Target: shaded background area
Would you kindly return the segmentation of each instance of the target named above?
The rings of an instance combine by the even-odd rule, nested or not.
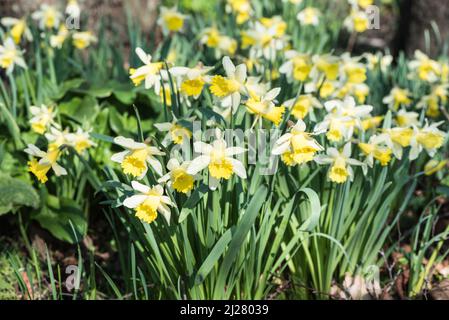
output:
[[[355,49],[357,51],[375,50],[388,48],[393,55],[397,55],[401,50],[411,55],[417,48],[433,56],[441,54],[441,42],[446,43],[449,38],[449,0],[383,0],[380,16],[380,30],[370,30],[358,38]],[[153,0],[78,0],[89,12],[89,24],[93,24],[100,18],[109,17],[113,19],[116,25],[126,27],[125,7],[128,6],[137,20],[144,30],[150,30],[155,21],[158,5],[169,5],[175,1]],[[36,9],[40,3],[60,3],[60,1],[52,0],[0,0],[0,16],[15,16],[30,12]],[[183,5],[202,7],[206,1],[208,7],[217,0],[182,0]],[[347,0],[335,0],[343,5],[347,5]]]

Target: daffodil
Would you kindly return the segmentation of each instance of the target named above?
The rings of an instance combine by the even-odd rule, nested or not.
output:
[[[41,5],[39,10],[38,10],[32,14],[32,18],[38,21],[39,21],[39,27],[42,29],[51,29],[58,28],[62,19],[63,18],[61,13],[53,6],[44,3],[44,4]]]
[[[250,17],[252,13],[252,10],[251,5],[249,0],[227,0],[226,10],[229,12],[233,12],[236,13],[236,21],[238,24],[242,24],[249,20]]]
[[[323,121],[317,124],[314,131],[319,132],[327,132],[326,136],[331,141],[338,142],[344,139],[345,141],[349,140],[352,136],[355,128],[363,129],[362,123],[361,119],[369,116],[373,108],[372,106],[366,105],[357,106],[353,97],[347,97],[344,101],[338,100],[334,100],[328,101],[324,104],[325,108],[328,112]]]
[[[194,188],[195,176],[188,173],[187,170],[191,163],[190,161],[185,161],[181,164],[176,158],[171,158],[167,164],[167,169],[168,167],[169,172],[158,180],[159,183],[167,183],[168,186],[172,188],[178,192],[187,194]]]
[[[322,165],[330,165],[328,176],[329,180],[335,183],[343,183],[347,181],[347,180],[352,181],[354,176],[354,172],[351,166],[362,166],[363,169],[364,164],[358,160],[350,158],[351,154],[351,143],[347,143],[343,148],[341,152],[335,148],[331,147],[326,149],[326,155],[319,155],[314,158],[315,162]]]
[[[133,176],[140,180],[145,176],[148,170],[148,163],[160,177],[162,174],[162,164],[154,157],[166,154],[157,148],[144,143],[136,142],[132,139],[119,136],[114,139],[114,143],[126,149],[127,150],[114,154],[111,158],[111,160],[120,164],[124,173]]]
[[[170,142],[179,145],[189,141],[192,136],[191,130],[181,125],[173,114],[173,122],[159,123],[155,123],[154,125],[159,131],[164,132],[168,132],[167,134],[161,143],[165,146],[168,146]],[[187,121],[191,121],[194,119],[192,118],[187,119]]]
[[[410,142],[411,147],[410,154],[410,160],[413,160],[417,158],[420,152],[424,149],[428,153],[430,157],[433,157],[438,149],[442,146],[446,138],[446,133],[437,128],[444,122],[439,122],[437,123],[427,124],[422,128],[414,127],[414,134]]]
[[[388,135],[384,134],[378,135],[372,135],[367,143],[359,143],[358,146],[366,157],[366,162],[369,167],[373,167],[374,163],[374,159],[378,160],[382,166],[386,166],[391,160],[392,150],[388,145],[389,139]]]
[[[170,222],[171,212],[169,207],[174,205],[170,198],[164,195],[164,190],[162,186],[158,185],[151,187],[142,184],[136,181],[132,181],[131,184],[133,189],[138,192],[138,193],[124,200],[123,205],[128,208],[135,210],[136,217],[142,221],[148,223],[152,223],[157,217],[159,213],[163,215],[169,225]]]
[[[353,10],[348,17],[344,20],[344,25],[348,31],[353,32],[362,33],[369,29],[369,20],[368,16],[365,11],[357,10]]]
[[[45,132],[45,136],[49,143],[48,148],[48,150],[53,150],[58,149],[64,145],[69,145],[68,139],[69,133],[70,135],[69,128],[64,128],[66,129],[62,130],[58,127],[52,126],[46,134]]]
[[[277,127],[280,123],[283,115],[285,111],[285,106],[275,107],[274,99],[278,96],[280,92],[280,88],[274,88],[262,96],[252,96],[246,101],[245,105],[248,111],[256,116],[255,122],[263,118],[274,123]]]
[[[228,147],[226,142],[223,137],[222,132],[216,128],[215,139],[212,144],[208,144],[198,141],[194,143],[194,151],[200,155],[193,160],[188,167],[187,172],[192,175],[195,175],[203,170],[203,169],[208,168],[209,176],[209,185],[212,190],[216,189],[221,179],[229,180],[234,173],[242,179],[247,179],[246,170],[243,164],[232,156],[244,153],[245,149],[241,147]]]
[[[410,93],[407,89],[403,89],[398,87],[395,87],[391,90],[389,95],[383,98],[382,102],[395,110],[396,110],[401,106],[405,106],[405,107],[410,105],[412,101],[410,97]]]
[[[78,128],[76,132],[67,134],[67,138],[68,144],[73,147],[78,154],[84,153],[83,152],[87,149],[96,146],[96,145],[90,138],[90,136],[89,131],[85,131],[81,128]]]
[[[27,25],[26,18],[16,19],[18,18],[9,17],[5,17],[0,20],[2,25],[6,27],[10,28],[9,33],[9,34],[12,38],[16,44],[19,44],[23,36],[30,42],[33,38],[31,32]]]
[[[302,25],[311,25],[316,26],[319,24],[321,13],[319,9],[312,7],[307,7],[301,11],[297,14],[297,19],[300,23]]]
[[[294,80],[300,81],[304,81],[308,78],[313,66],[311,57],[307,54],[302,54],[298,52],[293,50],[288,50],[285,54],[287,61],[280,66],[279,72],[286,75],[288,81],[291,82]]]
[[[172,32],[176,32],[181,31],[184,25],[186,17],[185,15],[178,12],[176,7],[171,8],[161,7],[158,22],[159,25],[161,25],[165,33]]]
[[[152,56],[144,52],[141,48],[137,48],[136,53],[139,58],[144,64],[144,65],[136,69],[130,69],[130,78],[136,86],[141,84],[144,80],[146,89],[154,88],[155,93],[159,94],[161,86],[160,84],[161,78],[167,71],[161,69],[163,68],[163,62],[152,62]]]
[[[362,57],[351,57],[349,53],[344,53],[341,57],[342,61],[342,65],[341,69],[345,78],[346,82],[353,84],[357,84],[365,82],[367,78],[366,73],[366,66],[362,63],[360,61]]]
[[[432,83],[437,81],[441,74],[441,65],[436,61],[430,58],[419,50],[416,50],[414,56],[415,59],[409,62],[409,67],[414,73],[410,75],[411,79],[416,73],[419,79]]]
[[[390,140],[388,144],[392,150],[394,155],[398,160],[402,159],[403,152],[403,148],[410,146],[412,139],[414,135],[414,130],[409,127],[394,127],[396,128],[385,129],[384,132],[387,133]]]
[[[442,160],[440,161],[435,159],[431,159],[425,164],[424,169],[424,173],[429,176],[434,174],[442,170],[447,166],[448,162],[448,160]]]
[[[35,175],[38,180],[42,183],[49,181],[47,175],[50,169],[51,169],[55,172],[56,176],[67,175],[67,171],[57,163],[60,153],[60,149],[53,149],[46,152],[41,150],[33,144],[29,144],[27,148],[24,151],[30,155],[33,156],[32,160],[28,162],[28,170]],[[39,162],[36,158],[40,158]]]
[[[241,100],[241,94],[246,94],[245,84],[247,73],[246,65],[240,64],[236,68],[229,57],[225,56],[222,61],[223,65],[226,75],[226,77],[216,75],[212,77],[210,89],[213,95],[220,99],[222,105],[227,106],[232,106],[233,109],[237,108],[240,104]]]
[[[277,140],[272,151],[272,154],[277,155],[281,155],[281,158],[284,163],[290,166],[303,164],[312,161],[317,152],[324,150],[322,146],[313,138],[311,133],[306,133],[306,125],[302,120],[298,120],[295,126],[291,128],[290,132],[283,135]]]
[[[81,9],[79,5],[77,0],[68,0],[67,6],[66,7],[65,12],[68,16],[73,18],[75,19],[79,19],[81,14]]]
[[[284,102],[283,105],[287,108],[291,108],[291,113],[297,120],[301,120],[305,118],[309,113],[309,112],[313,112],[313,108],[322,108],[322,106],[318,99],[316,99],[313,95],[309,94],[304,94],[306,95],[301,95],[296,98],[290,99]]]
[[[43,104],[39,107],[35,106],[30,106],[30,112],[33,116],[30,120],[31,127],[33,130],[35,132],[42,135],[47,131],[50,126],[55,124],[54,119],[55,115],[53,107],[48,107]]]
[[[258,21],[256,21],[251,28],[242,32],[242,49],[250,48],[249,57],[255,59],[262,57],[270,61],[274,61],[277,53],[287,47],[287,37],[283,35],[279,35],[279,31],[277,25],[267,26]]]
[[[274,28],[276,31],[276,37],[281,37],[286,33],[287,27],[287,23],[283,20],[281,16],[273,16],[269,18],[267,17],[263,17],[259,19],[260,23],[262,23],[265,27],[270,28]]]
[[[376,129],[382,122],[384,118],[384,116],[368,116],[368,117],[362,120],[362,127],[364,131],[366,131],[370,129]]]
[[[97,38],[89,31],[86,31],[82,32],[75,32],[72,37],[73,41],[73,45],[78,49],[84,49],[91,45],[93,43],[97,42]]]
[[[329,54],[322,55],[313,55],[312,59],[314,66],[312,73],[316,72],[324,74],[327,81],[332,81],[336,80],[339,74],[340,66],[340,58]]]
[[[199,63],[195,68],[179,67],[175,67],[171,68],[169,72],[180,81],[179,88],[180,86],[180,92],[186,96],[190,97],[191,95],[195,100],[200,96],[205,85],[205,84],[210,82],[210,78],[207,74],[213,67],[206,67]]]
[[[418,121],[419,114],[415,112],[411,111],[409,112],[404,110],[404,109],[400,109],[396,116],[396,122],[398,126],[403,127],[410,127],[413,125],[418,125],[419,123],[419,119]]]
[[[59,28],[58,33],[55,35],[51,35],[50,38],[50,43],[51,47],[61,49],[65,41],[69,35],[69,32],[66,26],[62,24]]]
[[[366,58],[367,64],[368,69],[373,71],[380,67],[381,72],[386,72],[389,67],[390,67],[392,62],[393,62],[393,57],[390,55],[383,55],[379,53],[375,54],[369,53],[365,53],[362,55]]]
[[[7,38],[1,46],[0,44],[0,67],[6,70],[7,74],[13,72],[15,64],[25,69],[27,68],[25,61],[23,60],[22,53],[15,45],[13,38]]]
[[[365,9],[367,8],[374,3],[374,0],[350,0],[348,1],[354,9],[359,7],[363,9]]]

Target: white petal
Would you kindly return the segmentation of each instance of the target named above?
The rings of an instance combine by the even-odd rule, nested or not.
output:
[[[139,46],[135,51],[140,60],[144,63],[147,64],[151,62],[151,56],[149,57]]]
[[[223,59],[222,63],[225,70],[227,76],[230,77],[234,77],[236,69],[230,58],[227,56],[226,55]]]
[[[52,164],[52,168],[56,175],[56,176],[67,175],[67,173],[66,169],[62,167],[58,164],[56,162]]]
[[[196,174],[208,166],[211,160],[209,156],[202,155],[194,159],[189,166],[187,170],[187,173],[194,175]]]
[[[233,167],[233,170],[240,178],[245,179],[247,178],[246,170],[243,164],[239,161],[235,159],[231,158],[226,158],[232,163]]]
[[[225,155],[227,156],[231,156],[241,154],[245,152],[246,150],[245,148],[239,147],[230,147],[225,150]]]
[[[146,200],[148,196],[146,195],[134,195],[124,200],[123,204],[125,207],[134,209]]]
[[[162,176],[162,166],[160,162],[156,159],[153,157],[148,157],[147,160],[149,163],[159,176]]]
[[[247,68],[245,64],[241,64],[237,66],[235,70],[235,77],[238,82],[243,84],[245,82],[247,75]]]
[[[111,161],[119,163],[121,163],[123,162],[125,157],[131,152],[127,150],[120,152],[113,155],[112,154]]]
[[[146,146],[144,143],[140,143],[136,142],[132,139],[123,137],[124,136],[120,136],[115,138],[114,139],[114,143],[128,149],[136,149],[145,148]]]
[[[213,150],[213,147],[209,144],[207,144],[201,141],[198,141],[194,143],[194,149],[196,153],[206,154],[206,155],[210,154]]]
[[[264,96],[264,100],[271,101],[275,99],[279,94],[281,92],[281,88],[278,87],[271,90]]]
[[[135,190],[142,193],[148,193],[150,191],[150,187],[147,186],[142,184],[137,181],[132,181],[131,184],[134,190]]]

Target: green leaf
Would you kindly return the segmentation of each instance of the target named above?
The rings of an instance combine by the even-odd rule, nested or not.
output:
[[[63,98],[66,94],[68,92],[71,90],[79,88],[84,82],[84,79],[72,79],[62,83],[58,88],[56,92],[55,92],[49,97],[53,100],[59,100]]]
[[[190,196],[185,203],[182,209],[181,210],[178,222],[180,223],[183,222],[192,211],[192,210],[197,204],[204,196],[209,190],[208,186],[204,184],[201,184]]]
[[[251,200],[243,215],[243,216],[236,226],[235,231],[230,242],[228,251],[227,251],[220,268],[214,292],[214,298],[224,297],[223,296],[226,285],[226,281],[229,275],[229,272],[237,256],[240,251],[249,231],[254,225],[256,219],[264,202],[262,199],[266,199],[268,191],[267,186],[262,185]]]
[[[82,123],[89,121],[91,122],[96,117],[99,112],[99,107],[96,99],[92,96],[86,96],[82,99],[76,97],[67,102],[61,103],[58,108],[61,114],[67,115]]]
[[[30,185],[23,181],[19,179],[10,177],[5,175],[0,175],[0,215],[5,214],[22,206],[31,207],[37,209],[40,203],[38,194],[34,188]]]
[[[131,90],[115,90],[113,93],[114,97],[122,103],[126,105],[130,105],[135,101],[137,94],[135,91]]]
[[[87,219],[80,207],[76,202],[70,199],[62,197],[59,198],[51,195],[49,195],[45,206],[38,212],[32,215],[32,219],[38,221],[41,226],[51,232],[53,236],[61,240],[66,241],[72,244],[83,239],[87,231]],[[70,223],[72,221],[73,229]]]

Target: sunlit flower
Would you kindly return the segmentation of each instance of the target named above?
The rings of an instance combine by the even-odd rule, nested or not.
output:
[[[388,134],[390,141],[388,144],[392,150],[394,155],[398,160],[402,159],[403,152],[403,148],[410,146],[414,133],[413,129],[408,127],[402,128],[404,127],[398,127],[384,130],[384,132]]]
[[[194,188],[195,176],[188,173],[187,170],[190,165],[191,161],[185,161],[181,164],[175,157],[169,160],[167,167],[169,172],[158,180],[159,183],[167,183],[168,186],[181,193],[187,194]]]
[[[446,138],[446,133],[437,128],[444,122],[439,122],[437,123],[427,124],[422,128],[414,127],[414,134],[410,142],[411,147],[410,154],[410,160],[413,160],[417,158],[420,152],[424,149],[428,153],[430,157],[433,157],[438,149],[442,146]]]
[[[157,148],[143,143],[136,142],[132,139],[119,136],[114,139],[114,143],[126,149],[127,150],[114,154],[111,158],[111,160],[121,164],[122,169],[125,174],[129,174],[134,177],[141,179],[145,176],[148,170],[147,162],[160,177],[162,174],[162,164],[154,157],[166,154]]]
[[[360,63],[361,57],[351,57],[348,53],[344,53],[341,57],[343,64],[341,69],[345,78],[348,83],[356,84],[365,82],[367,78],[366,73],[366,68],[364,64]]]
[[[151,188],[136,181],[132,181],[131,184],[134,190],[138,192],[137,194],[125,199],[123,203],[125,207],[135,210],[136,216],[138,218],[142,221],[148,223],[152,223],[157,217],[159,213],[163,215],[169,225],[170,222],[171,212],[169,207],[174,205],[170,198],[164,195],[164,190],[161,185],[156,185]]]
[[[66,5],[65,13],[69,16],[75,19],[80,19],[81,9],[77,1],[78,0],[68,0],[67,7]]]
[[[348,31],[353,32],[361,33],[366,31],[369,27],[369,19],[367,14],[363,11],[357,10],[353,10],[347,18],[345,19],[344,24]]]
[[[391,91],[389,95],[383,98],[382,102],[395,110],[396,110],[401,106],[405,106],[405,107],[410,105],[412,101],[410,97],[410,91],[406,89],[402,89],[398,87],[394,87]]]
[[[186,17],[186,16],[177,11],[176,7],[171,8],[161,7],[160,12],[160,16],[158,20],[158,24],[162,26],[164,32],[168,33],[169,32],[177,32],[181,30],[183,28]]]
[[[51,47],[61,49],[63,45],[69,34],[69,32],[65,25],[63,23],[59,28],[58,33],[55,35],[51,35],[50,38],[50,43]]]
[[[38,21],[39,21],[39,27],[42,29],[49,29],[58,28],[62,19],[63,18],[61,13],[53,6],[44,3],[40,7],[40,9],[32,14],[32,18]]]
[[[232,106],[233,109],[237,108],[240,104],[241,100],[241,94],[244,94],[246,91],[245,87],[245,83],[247,75],[246,70],[247,72],[246,65],[240,64],[236,68],[229,57],[225,56],[222,63],[226,73],[226,77],[221,76],[217,75],[212,77],[210,89],[212,93],[221,100],[222,105],[227,106]]]
[[[298,21],[303,25],[309,25],[318,26],[321,14],[321,13],[317,8],[311,7],[307,7],[298,13],[297,16]]]
[[[2,25],[6,27],[10,28],[9,33],[9,34],[12,38],[16,44],[19,44],[23,36],[29,41],[33,40],[31,32],[27,25],[26,18],[16,19],[18,18],[9,17],[5,17],[0,20]]]
[[[393,57],[390,55],[381,55],[380,53],[376,54],[369,53],[365,53],[362,55],[366,58],[367,62],[367,65],[368,69],[375,71],[379,67],[382,72],[386,72],[391,65],[393,61]]]
[[[31,128],[32,126],[33,131],[41,135],[45,133],[51,125],[55,124],[54,119],[55,115],[53,107],[48,107],[42,104],[40,107],[34,106],[30,106],[30,112],[33,116],[30,120]]]
[[[365,9],[374,3],[374,0],[349,0],[348,2],[355,8],[359,7],[363,9]]]
[[[46,152],[42,151],[33,144],[29,144],[27,148],[24,151],[30,155],[33,156],[32,160],[28,162],[28,170],[35,175],[38,180],[42,183],[48,181],[47,173],[51,169],[55,172],[56,176],[67,175],[67,171],[57,163],[60,153],[60,149],[53,149]],[[40,158],[39,162],[36,158]]]
[[[83,152],[87,149],[96,146],[96,144],[90,139],[90,135],[88,131],[84,131],[82,128],[78,128],[76,132],[67,134],[67,138],[68,144],[73,147],[78,154],[84,153]]]
[[[243,179],[247,177],[245,168],[239,160],[233,158],[234,155],[238,155],[244,153],[246,149],[239,147],[227,147],[227,144],[222,135],[222,132],[218,129],[216,129],[216,134],[215,139],[211,145],[200,141],[195,142],[194,145],[195,152],[201,154],[192,161],[188,168],[187,172],[193,176],[208,167],[209,177],[209,185],[212,190],[216,188],[221,179],[229,180],[234,173],[238,176]]]
[[[192,136],[192,131],[178,123],[177,119],[173,115],[173,122],[159,123],[155,123],[154,125],[159,131],[164,132],[168,132],[167,134],[161,143],[165,146],[168,146],[170,142],[177,144],[182,144],[187,141],[189,141]],[[194,119],[192,118],[186,120],[189,121]]]
[[[213,67],[206,67],[200,64],[193,68],[181,67],[174,67],[170,69],[170,73],[180,81],[180,92],[187,96],[192,96],[196,100],[200,96],[205,84],[210,82],[210,78],[207,74]]]
[[[65,128],[64,130],[60,130],[60,129],[54,126],[52,126],[46,134],[45,132],[45,136],[49,143],[48,147],[48,151],[49,150],[59,149],[61,146],[69,144],[68,139],[69,132],[69,128]]]
[[[418,125],[419,123],[419,119],[418,121],[419,114],[415,112],[408,112],[403,109],[400,109],[396,116],[396,123],[401,127],[410,127],[413,125]]]
[[[409,66],[412,71],[416,73],[416,74],[421,80],[429,82],[434,82],[438,80],[441,74],[441,68],[440,64],[436,61],[431,59],[426,55],[417,49],[415,52],[415,59],[409,62]],[[413,78],[413,74],[409,76]]]
[[[292,108],[291,113],[297,120],[304,119],[309,113],[313,111],[314,108],[322,108],[322,106],[318,99],[316,99],[313,95],[309,94],[304,94],[306,95],[301,95],[296,98],[291,99],[284,102],[283,105],[287,108]]]
[[[340,64],[340,58],[329,54],[322,55],[316,55],[311,58],[314,64],[314,68],[312,72],[316,72],[324,74],[326,76],[326,80],[331,81],[336,80],[339,74]]]
[[[366,105],[357,106],[353,97],[347,97],[344,101],[336,100],[329,101],[324,104],[325,108],[328,112],[323,121],[317,124],[314,131],[319,132],[327,132],[326,136],[331,141],[338,142],[344,139],[345,141],[349,140],[352,136],[355,128],[363,129],[362,123],[361,119],[368,117],[373,108],[372,106]]]
[[[324,150],[322,146],[313,138],[311,133],[305,132],[306,126],[302,120],[298,120],[297,124],[291,128],[290,132],[283,135],[277,140],[272,151],[272,154],[281,156],[282,161],[289,166],[298,165],[312,161],[317,152]]]
[[[246,22],[250,17],[252,13],[252,10],[251,5],[249,0],[227,0],[226,10],[229,12],[233,12],[236,13],[236,20],[238,24],[242,24]]]
[[[439,171],[440,171],[446,167],[448,163],[448,160],[442,160],[440,161],[435,159],[431,159],[425,164],[424,169],[424,173],[429,176],[434,174]]]
[[[148,89],[154,87],[155,93],[159,94],[161,85],[160,84],[161,77],[166,71],[161,69],[163,68],[163,62],[152,62],[152,58],[151,55],[145,53],[141,48],[137,48],[136,53],[144,65],[136,69],[130,69],[130,78],[136,86],[141,84],[144,80],[145,84],[145,88]]]
[[[325,164],[330,165],[328,176],[329,180],[335,183],[345,183],[348,179],[352,182],[354,175],[353,168],[352,170],[351,166],[362,166],[363,169],[364,164],[356,159],[350,158],[351,154],[351,143],[347,143],[343,148],[341,152],[335,148],[331,147],[326,149],[327,155],[319,155],[314,158],[315,162],[323,165]]]
[[[386,166],[391,160],[392,150],[388,147],[389,137],[385,134],[371,136],[367,143],[359,143],[358,146],[366,157],[366,162],[369,167],[373,167],[374,163],[374,159],[378,160],[382,166]]]
[[[16,64],[21,67],[25,69],[27,68],[26,64],[22,56],[22,52],[16,47],[13,38],[7,38],[1,46],[0,44],[0,67],[6,70],[7,73],[11,73],[13,71]]]
[[[294,80],[300,81],[304,81],[308,78],[313,66],[311,58],[308,54],[300,54],[299,52],[292,50],[288,50],[285,54],[287,61],[280,67],[279,72],[286,75],[288,81],[291,82]]]
[[[362,127],[364,131],[366,131],[370,129],[376,129],[382,122],[384,118],[384,116],[373,116],[375,117],[370,116],[362,120]]]
[[[248,111],[256,116],[255,122],[263,118],[274,123],[277,127],[280,123],[283,115],[285,111],[285,106],[276,107],[273,101],[280,93],[280,88],[275,88],[266,93],[263,97],[257,96],[252,96],[246,101],[245,105]]]
[[[84,31],[86,32],[75,32],[72,37],[74,46],[79,49],[84,49],[91,45],[93,43],[97,42],[97,38],[89,31]]]

